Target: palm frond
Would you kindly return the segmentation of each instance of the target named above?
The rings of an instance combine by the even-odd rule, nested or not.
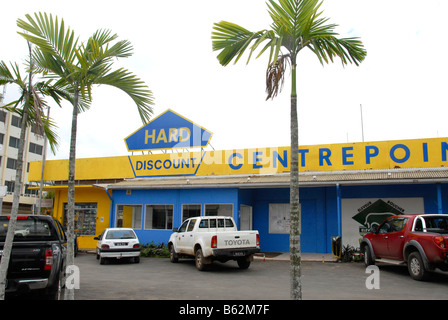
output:
[[[312,39],[308,45],[309,48],[315,53],[321,64],[325,63],[334,62],[334,57],[338,57],[341,61],[342,65],[346,65],[349,63],[353,63],[358,66],[365,58],[367,53],[363,46],[361,41],[357,38],[337,38],[333,36],[329,36],[325,37],[320,37]]]
[[[41,123],[41,127],[39,129],[36,124],[36,113],[34,108],[30,108],[28,111],[27,126],[34,126],[36,130],[37,134],[45,136],[48,140],[49,145],[51,150],[54,155],[59,146],[59,137],[56,132],[58,127],[52,118],[47,116],[42,113],[39,115]],[[8,111],[17,114],[22,119],[23,113],[23,108],[18,106],[14,108],[9,108]],[[45,102],[42,104],[46,104]]]
[[[114,86],[123,90],[132,98],[137,105],[138,111],[142,120],[148,122],[152,112],[153,96],[144,83],[128,71],[123,69],[111,71],[115,58],[131,57],[133,48],[130,42],[126,40],[116,41],[119,36],[106,29],[97,30],[85,43],[78,44],[78,39],[74,37],[74,32],[65,28],[63,19],[59,20],[45,13],[35,13],[33,17],[26,15],[26,20],[18,20],[17,25],[29,33],[20,33],[24,38],[33,43],[39,48],[33,56],[38,71],[43,73],[47,79],[58,79],[57,83],[65,87],[59,94],[64,93],[63,97],[73,104],[75,92],[79,92],[79,103],[77,112],[81,112],[89,108],[92,97],[92,85],[97,84],[106,84]]]
[[[235,59],[234,63],[238,62],[238,61],[245,52],[247,48],[250,48],[249,60],[253,52],[263,41],[268,40],[272,33],[268,33],[264,30],[257,32],[251,32],[240,26],[226,21],[222,21],[214,24],[212,35],[212,48],[215,52],[221,50],[217,57],[221,65],[225,66]],[[255,42],[253,46],[250,46],[252,42]]]
[[[0,85],[11,84],[15,84],[22,88],[27,86],[26,85],[26,78],[22,78],[21,75],[19,67],[17,63],[11,64],[12,71],[10,70],[4,61],[0,61]]]
[[[26,16],[27,21],[20,19],[17,20],[17,25],[29,33],[19,32],[25,39],[35,44],[43,51],[57,58],[60,63],[67,64],[73,63],[74,57],[74,50],[77,46],[78,39],[75,37],[74,32],[69,29],[66,30],[63,18],[59,23],[58,17],[54,19],[50,13],[49,17],[46,13],[34,13],[35,20],[28,13]]]
[[[289,56],[290,61],[296,61],[297,54],[304,48],[308,48],[312,50],[322,64],[332,62],[336,57],[340,59],[343,65],[350,63],[358,65],[366,56],[366,52],[361,41],[357,38],[340,38],[334,30],[338,25],[329,23],[329,19],[322,17],[323,13],[320,9],[322,4],[322,0],[268,0],[268,12],[272,19],[272,30],[265,30],[258,32],[252,32],[235,24],[224,21],[214,24],[212,35],[212,46],[215,51],[221,51],[217,57],[220,63],[225,66],[235,58],[235,64],[244,52],[249,50],[249,60],[252,54],[261,44],[265,43],[257,57],[261,56],[264,52],[269,51],[269,61],[267,73],[267,87],[268,97],[275,96],[277,92],[274,88],[272,80],[276,78],[282,73],[278,73],[284,65],[282,60],[277,65],[277,60]],[[288,54],[282,53],[282,49],[286,50]]]
[[[150,91],[145,83],[129,71],[125,69],[121,68],[110,72],[100,77],[96,78],[94,84],[106,84],[120,89],[130,96],[137,106],[138,112],[143,123],[149,122],[150,117],[153,112],[151,105],[155,104],[152,92]]]

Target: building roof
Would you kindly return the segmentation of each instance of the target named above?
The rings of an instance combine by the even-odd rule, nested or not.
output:
[[[310,187],[321,186],[348,185],[381,184],[403,184],[448,183],[448,168],[420,168],[418,169],[365,170],[359,171],[308,172],[299,174],[299,185]],[[212,188],[216,187],[249,188],[281,187],[285,188],[289,187],[290,181],[290,177],[289,173],[281,173],[279,174],[272,174],[221,176],[193,176],[171,177],[160,177],[128,179],[114,184],[96,184],[95,186],[110,190],[123,189],[158,189],[181,188]]]

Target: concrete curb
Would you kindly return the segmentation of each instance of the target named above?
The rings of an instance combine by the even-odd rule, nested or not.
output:
[[[302,261],[323,262],[336,262],[337,260],[332,254],[324,253],[301,253]],[[290,254],[289,252],[283,253],[264,253],[263,252],[254,254],[254,260],[273,261],[289,261]],[[92,254],[96,254],[96,251],[91,249],[82,249],[78,252],[83,253]]]
[[[338,259],[333,258],[332,254],[324,253],[301,253],[302,261],[325,262],[334,262]],[[289,261],[290,257],[290,253],[289,252],[287,253],[258,253],[254,255],[254,259],[256,260],[271,261]]]

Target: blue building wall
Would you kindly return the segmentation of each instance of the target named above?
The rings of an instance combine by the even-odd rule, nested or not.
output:
[[[145,206],[151,204],[168,204],[173,205],[173,227],[179,227],[182,221],[182,204],[201,204],[201,212],[204,212],[205,204],[233,204],[234,218],[238,216],[238,189],[230,188],[222,188],[220,189],[176,189],[132,190],[130,195],[127,195],[125,190],[115,190],[113,193],[113,201],[111,205],[111,226],[114,226],[116,209],[118,205],[142,205],[143,213],[143,222],[145,218]],[[149,243],[153,241],[157,243],[167,243],[173,230],[144,230],[144,222],[141,229],[135,229],[141,243]]]
[[[300,191],[300,200],[302,207],[302,219],[301,246],[302,252],[331,252],[331,235],[337,235],[337,222],[336,191],[334,187],[322,187],[318,188],[302,188]],[[270,251],[285,252],[289,251],[289,234],[275,234],[269,233],[269,203],[289,203],[289,188],[282,189],[253,189],[252,201],[254,216],[253,228],[259,231],[262,251]]]
[[[131,195],[127,195],[125,190],[115,190],[112,197],[111,210],[111,227],[114,223],[117,205],[142,205],[144,221],[145,209],[146,204],[173,204],[173,227],[178,227],[182,223],[182,204],[200,204],[202,215],[205,211],[205,204],[233,204],[233,216],[239,228],[239,213],[241,205],[247,205],[252,207],[253,217],[253,229],[259,230],[261,251],[289,252],[289,234],[269,234],[269,203],[289,203],[289,188],[270,188],[248,189],[226,188],[210,188],[206,189],[131,190]],[[302,207],[302,229],[301,244],[302,252],[331,253],[331,237],[340,235],[338,220],[338,201],[336,187],[331,187],[301,187],[300,192],[300,200]],[[397,185],[341,186],[341,198],[392,198],[423,197],[425,213],[448,213],[448,184],[403,184]],[[141,242],[145,243],[156,242],[167,242],[172,230],[144,230],[144,223],[142,229],[135,229]]]

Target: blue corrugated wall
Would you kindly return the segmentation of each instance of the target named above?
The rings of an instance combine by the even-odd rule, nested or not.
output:
[[[239,223],[239,212],[241,204],[252,206],[253,216],[253,229],[259,230],[262,251],[285,252],[289,251],[289,234],[269,234],[269,203],[289,203],[289,188],[270,188],[248,189],[226,188],[208,188],[203,189],[132,190],[130,196],[123,190],[114,190],[113,195],[113,203],[111,210],[111,221],[115,221],[115,211],[117,205],[143,205],[143,216],[146,204],[170,204],[174,205],[173,218],[173,227],[178,227],[181,223],[181,216],[182,204],[201,204],[204,213],[204,204],[233,204],[233,218]],[[331,253],[331,237],[339,235],[337,206],[336,187],[301,187],[300,192],[300,199],[302,206],[302,231],[301,244],[302,252]],[[420,197],[424,198],[425,213],[448,212],[448,184],[441,184],[438,190],[437,184],[407,184],[403,185],[341,186],[341,198],[391,198]],[[141,242],[167,242],[172,230],[147,230],[136,230]]]

